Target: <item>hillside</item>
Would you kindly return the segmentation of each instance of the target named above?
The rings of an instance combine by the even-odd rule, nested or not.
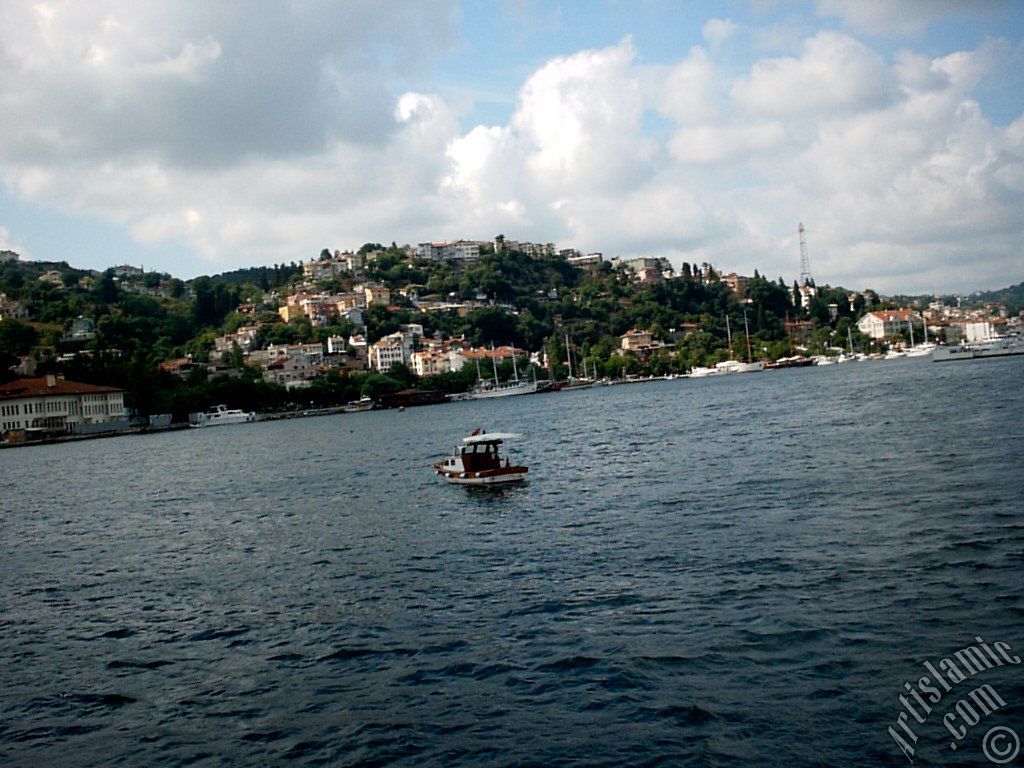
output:
[[[982,306],[988,304],[1001,304],[1006,307],[1007,313],[1011,315],[1019,314],[1024,308],[1024,281],[1003,289],[979,292],[971,295],[968,299],[971,306]]]
[[[681,274],[665,280],[659,269],[644,269],[645,278],[627,263],[575,267],[562,256],[483,247],[477,261],[465,264],[417,259],[408,249],[369,243],[359,250],[359,267],[317,280],[305,280],[302,264],[256,267],[183,281],[172,276],[121,265],[101,272],[78,269],[64,262],[7,262],[0,265],[0,314],[0,372],[9,379],[20,359],[31,355],[41,371],[52,371],[89,382],[119,384],[129,390],[130,403],[144,412],[207,405],[210,397],[230,395],[206,380],[215,372],[235,372],[234,399],[286,402],[291,396],[261,382],[261,373],[232,342],[215,353],[215,344],[240,328],[249,328],[251,348],[258,351],[272,344],[321,344],[360,332],[370,344],[410,323],[422,325],[425,339],[459,339],[475,347],[509,345],[533,352],[546,352],[556,375],[564,375],[565,339],[569,337],[575,358],[606,377],[645,372],[665,373],[713,363],[740,354],[738,341],[730,351],[729,339],[749,328],[752,352],[759,358],[776,358],[793,352],[785,320],[807,320],[798,342],[817,350],[831,345],[864,311],[881,306],[872,292],[859,293],[852,307],[846,288],[822,286],[806,310],[795,306],[793,288],[757,275],[748,280],[745,297],[738,296],[711,265],[684,265]],[[349,295],[366,282],[390,291],[387,303],[371,302],[357,320],[297,317],[285,322],[278,310],[291,294]],[[353,397],[370,390],[414,385],[464,389],[472,380],[464,378],[418,381],[405,366],[383,384],[371,374],[341,371],[314,381],[313,400]],[[662,351],[652,355],[621,355],[619,338],[632,328],[649,331]],[[183,358],[201,366],[186,385],[160,369],[160,364]],[[994,300],[1022,303],[1024,284],[987,294]],[[318,260],[328,264],[333,257],[325,250]],[[866,342],[853,330],[855,344]]]

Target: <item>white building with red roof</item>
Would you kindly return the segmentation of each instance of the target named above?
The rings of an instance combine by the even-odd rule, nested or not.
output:
[[[900,333],[907,328],[909,323],[920,324],[922,319],[910,309],[905,308],[894,310],[883,310],[866,313],[857,323],[858,330],[874,339],[880,339]]]
[[[52,375],[31,378],[24,378],[0,385],[0,435],[16,430],[75,431],[76,425],[90,425],[125,421],[124,391],[117,388],[69,381]]]

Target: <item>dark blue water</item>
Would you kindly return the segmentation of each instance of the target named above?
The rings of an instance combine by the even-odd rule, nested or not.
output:
[[[1024,432],[1023,358],[957,363],[897,361],[595,389],[538,396],[0,451],[0,762],[17,765],[782,766],[908,765],[887,730],[897,720],[903,683],[980,635],[1024,652]],[[439,482],[429,464],[474,427],[524,432],[516,454],[531,466],[530,484],[500,493],[475,493]],[[979,743],[988,728],[1001,723],[1024,735],[1024,666],[1006,665],[955,689],[959,696],[988,681],[1009,705],[972,728],[955,753],[940,718],[959,697],[949,694],[919,731],[917,765],[986,765]]]

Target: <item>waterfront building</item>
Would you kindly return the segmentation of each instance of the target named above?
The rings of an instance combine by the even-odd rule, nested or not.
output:
[[[51,375],[31,378],[24,378],[0,385],[0,432],[9,436],[11,432],[36,430],[61,433],[88,431],[91,425],[127,426],[123,399],[124,391],[117,388],[75,382]]]
[[[896,310],[882,310],[867,313],[857,321],[857,326],[860,331],[874,339],[881,339],[891,335],[902,333],[911,321],[917,325],[919,318],[911,309],[903,308]]]
[[[964,336],[967,342],[974,343],[988,340],[992,338],[996,335],[993,329],[993,324],[988,320],[977,320],[964,323]]]

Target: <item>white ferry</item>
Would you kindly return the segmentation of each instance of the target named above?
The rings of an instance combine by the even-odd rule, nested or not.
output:
[[[979,358],[1008,356],[1024,354],[1024,338],[1011,336],[1000,336],[988,340],[951,346],[940,346],[934,352],[932,359],[936,362],[975,359]]]
[[[510,433],[490,433],[477,429],[469,436],[463,439],[451,456],[434,464],[435,472],[451,483],[466,485],[493,485],[524,481],[529,467],[513,464],[507,455],[503,458],[500,454],[500,446],[508,440],[518,438],[522,435]]]

